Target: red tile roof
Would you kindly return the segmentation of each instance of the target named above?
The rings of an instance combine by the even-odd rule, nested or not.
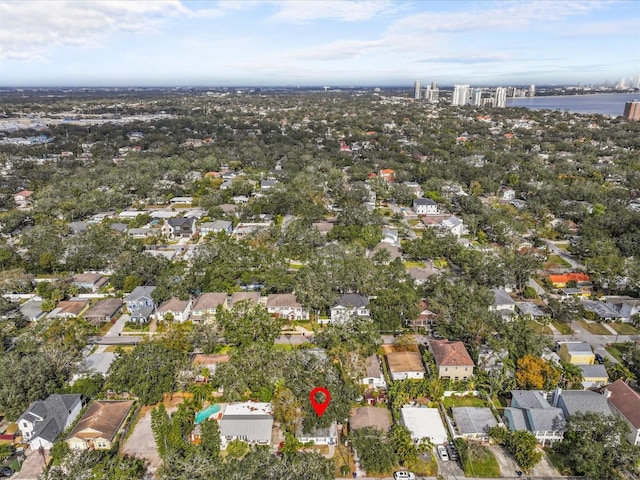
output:
[[[608,401],[619,411],[622,416],[636,428],[640,428],[640,395],[627,385],[623,380],[619,379],[612,383],[601,388],[599,392],[606,393],[607,389],[611,394]]]
[[[438,367],[443,366],[450,366],[454,367],[459,366],[475,366],[463,343],[459,341],[441,340],[430,340],[429,343]]]

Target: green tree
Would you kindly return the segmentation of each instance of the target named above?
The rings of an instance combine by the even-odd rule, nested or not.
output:
[[[235,439],[230,441],[226,449],[227,455],[231,458],[241,458],[245,456],[249,451],[249,447],[247,443],[242,441],[243,440]]]
[[[177,370],[184,363],[185,357],[182,352],[169,349],[160,343],[148,341],[140,344],[130,353],[123,353],[113,362],[107,384],[107,388],[120,392],[124,391],[132,393],[138,397],[143,404],[150,405],[158,402],[163,399],[163,394],[175,391]]]
[[[374,427],[366,427],[353,432],[349,437],[351,442],[357,453],[363,468],[370,474],[376,475],[391,472],[397,465],[399,460],[394,448],[393,442],[382,432]]]
[[[218,423],[216,420],[204,420],[200,425],[201,447],[210,455],[215,458],[220,454],[220,433]]]
[[[263,306],[257,306],[253,307],[247,302],[240,302],[231,309],[221,311],[218,320],[224,331],[225,340],[230,343],[245,349],[258,343],[268,345],[272,345],[279,335],[285,320],[271,316]]]
[[[525,473],[530,471],[542,459],[543,453],[537,449],[537,439],[533,433],[526,431],[515,431],[509,433],[504,440],[504,444],[507,449],[513,456],[516,462]]]
[[[623,478],[626,472],[633,472],[640,457],[640,448],[630,444],[624,439],[628,431],[628,427],[624,420],[615,416],[604,416],[593,413],[571,415],[567,425],[567,430],[562,441],[555,443],[553,449],[560,457],[563,464],[575,475],[581,475],[588,479],[593,480],[607,478]]]

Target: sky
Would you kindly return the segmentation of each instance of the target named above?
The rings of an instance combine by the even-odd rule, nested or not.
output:
[[[489,85],[601,84],[640,75],[640,1],[561,0],[479,1],[296,0],[260,1],[102,0],[62,1],[0,0],[0,86],[397,86],[412,85],[416,79],[423,83]]]

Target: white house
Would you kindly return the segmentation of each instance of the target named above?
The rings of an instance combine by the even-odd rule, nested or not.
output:
[[[293,294],[270,294],[266,300],[266,306],[269,313],[280,318],[284,318],[290,320],[309,320],[309,311],[304,308],[297,300],[296,296]]]
[[[400,409],[401,419],[401,423],[410,431],[412,439],[415,443],[419,443],[423,438],[427,438],[434,444],[444,444],[447,440],[447,433],[439,412],[438,408],[413,407],[405,406]]]
[[[515,312],[516,307],[516,303],[507,292],[503,289],[493,289],[494,299],[494,304],[488,308],[489,310],[496,311],[504,315],[505,314],[509,315]]]
[[[377,355],[371,355],[365,359],[365,376],[361,379],[360,383],[372,389],[377,390],[381,388],[386,388],[387,386],[382,369],[380,361]]]
[[[438,214],[438,207],[437,203],[433,200],[428,198],[416,198],[413,201],[412,209],[419,215],[433,215]]]
[[[269,445],[271,441],[273,421],[272,407],[270,403],[252,402],[246,402],[242,403],[234,403],[226,405],[220,421],[219,426],[221,441],[221,448],[226,449],[228,443],[235,439],[239,439],[250,444]]]
[[[301,426],[296,432],[296,438],[302,443],[312,443],[315,445],[336,445],[338,440],[337,427],[337,422],[333,421],[329,427],[322,428],[318,428],[308,433],[303,433]]]
[[[162,303],[157,309],[156,314],[157,319],[161,321],[164,320],[167,314],[173,314],[173,321],[178,322],[185,322],[189,317],[192,306],[192,301],[190,298],[187,300],[181,300],[174,297]]]
[[[24,442],[28,443],[32,450],[36,450],[41,447],[45,449],[51,449],[58,436],[72,424],[79,414],[82,408],[82,395],[76,394],[52,394],[47,399],[32,402],[28,408],[19,418],[17,422]]]
[[[332,323],[337,322],[343,322],[347,321],[354,316],[365,317],[370,317],[370,312],[368,308],[369,303],[369,299],[365,296],[357,294],[343,294],[331,309],[331,315],[330,320]]]
[[[231,221],[217,220],[213,222],[205,222],[200,225],[200,232],[202,236],[206,236],[210,233],[214,233],[223,232],[230,235],[233,230],[233,226]]]

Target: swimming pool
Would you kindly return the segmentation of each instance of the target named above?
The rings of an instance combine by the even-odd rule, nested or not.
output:
[[[221,411],[221,407],[217,404],[213,404],[202,410],[196,414],[195,421],[196,425],[201,423],[206,420],[213,415]]]

